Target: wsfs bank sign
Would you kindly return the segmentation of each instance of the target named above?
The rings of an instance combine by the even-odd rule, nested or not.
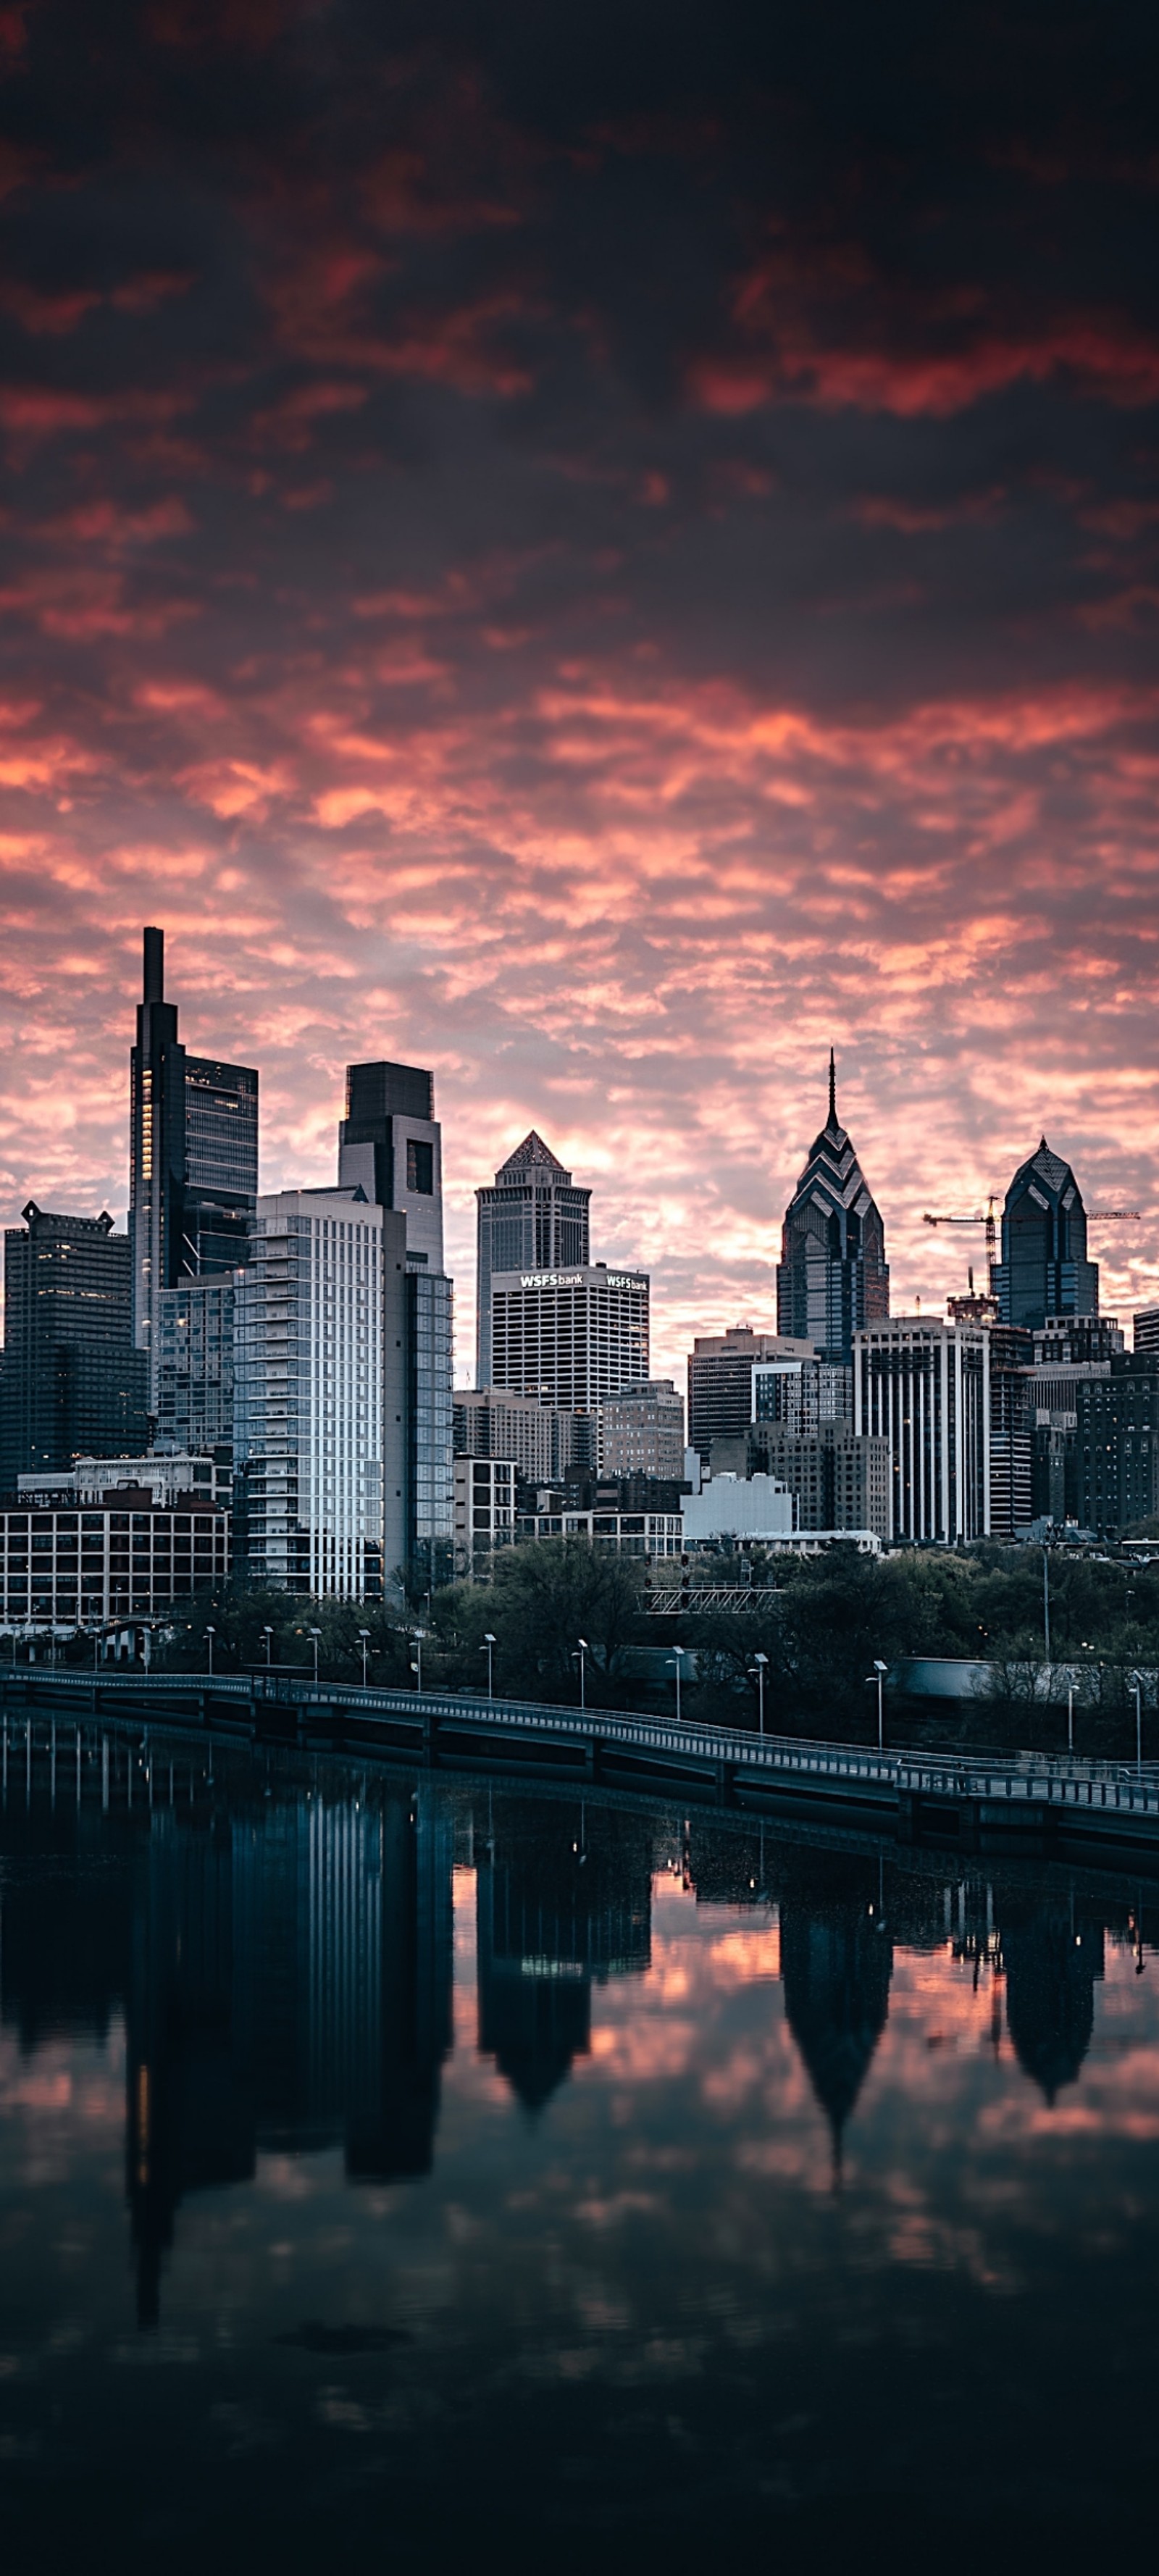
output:
[[[544,1272],[520,1275],[520,1288],[526,1290],[582,1288],[585,1284],[620,1290],[635,1287],[641,1284],[633,1275],[600,1270],[595,1278],[581,1271],[570,1273]]]

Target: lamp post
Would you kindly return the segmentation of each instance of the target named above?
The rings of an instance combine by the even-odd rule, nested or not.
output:
[[[422,1645],[427,1632],[421,1628],[416,1627],[412,1633],[416,1651],[416,1658],[412,1660],[411,1669],[416,1673],[416,1692],[421,1695],[422,1689]]]
[[[686,1649],[678,1645],[674,1645],[673,1650],[675,1664],[676,1722],[681,1723],[681,1706],[682,1664]]]
[[[213,1674],[213,1665],[214,1643],[216,1632],[215,1628],[210,1624],[204,1632],[208,1650],[208,1671],[211,1678]]]
[[[759,1708],[759,1732],[763,1736],[765,1729],[765,1680],[768,1658],[766,1654],[758,1652],[754,1656],[754,1666],[750,1672],[750,1677],[756,1678],[758,1682]]]
[[[873,1683],[876,1679],[878,1715],[878,1751],[882,1752],[884,1744],[884,1715],[883,1692],[884,1679],[888,1669],[887,1664],[880,1659],[874,1659],[873,1673],[866,1677],[867,1684]]]
[[[580,1637],[577,1642],[578,1652],[573,1659],[578,1661],[579,1670],[580,1704],[581,1711],[586,1710],[586,1656],[589,1650],[588,1641]]]
[[[1141,1778],[1142,1770],[1142,1675],[1136,1670],[1129,1675],[1129,1682],[1134,1692],[1136,1710],[1137,1772]]]
[[[313,1654],[314,1668],[313,1677],[315,1689],[318,1685],[318,1668],[319,1644],[321,1633],[320,1628],[312,1627],[307,1631],[313,1643]]]
[[[1074,1687],[1072,1682],[1068,1687],[1068,1754],[1073,1756],[1074,1750]]]
[[[490,1702],[493,1698],[493,1658],[494,1648],[497,1641],[493,1632],[485,1632],[482,1650],[486,1652],[488,1664],[487,1696]]]
[[[267,1671],[271,1670],[272,1656],[272,1647],[273,1627],[267,1624],[262,1630],[265,1646],[265,1652]]]
[[[362,1660],[362,1684],[364,1691],[368,1687],[367,1664],[370,1631],[363,1628],[358,1631]]]

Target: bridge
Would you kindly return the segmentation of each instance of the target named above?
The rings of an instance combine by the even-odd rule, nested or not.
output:
[[[899,1840],[974,1854],[1069,1854],[1099,1846],[1108,1859],[1151,1852],[1159,1866],[1159,1764],[1123,1765],[1030,1754],[932,1755],[920,1749],[876,1749],[718,1727],[660,1716],[441,1692],[406,1692],[309,1682],[287,1675],[88,1675],[20,1667],[0,1674],[0,1714],[6,1755],[13,1727],[30,1736],[37,1715],[148,1729],[194,1728],[269,1745],[378,1755],[424,1765],[615,1786],[749,1810],[755,1814],[854,1820]]]

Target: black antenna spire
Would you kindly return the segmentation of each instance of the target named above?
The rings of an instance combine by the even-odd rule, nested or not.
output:
[[[831,1047],[829,1062],[829,1098],[828,1125],[835,1128],[837,1125],[835,1059],[834,1052]]]

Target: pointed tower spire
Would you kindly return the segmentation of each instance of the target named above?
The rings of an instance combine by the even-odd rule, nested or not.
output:
[[[829,1104],[827,1125],[835,1129],[838,1124],[836,1105],[836,1083],[834,1051],[831,1046],[829,1062]]]

